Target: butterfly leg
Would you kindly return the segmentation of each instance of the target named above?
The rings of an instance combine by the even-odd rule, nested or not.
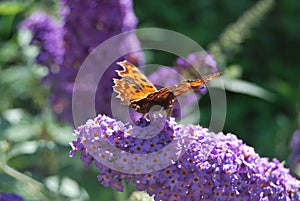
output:
[[[173,110],[173,105],[171,105],[166,109],[167,117],[171,117]]]
[[[175,98],[171,100],[170,100],[168,104],[166,109],[167,117],[171,117],[173,110],[173,106],[175,99]]]
[[[149,112],[148,112],[144,114],[143,114],[142,118],[147,119],[148,119],[149,115]]]

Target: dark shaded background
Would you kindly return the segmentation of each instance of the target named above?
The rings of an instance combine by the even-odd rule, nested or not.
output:
[[[57,121],[51,112],[47,99],[48,93],[46,86],[40,86],[40,79],[45,73],[43,68],[34,64],[34,57],[30,52],[35,50],[26,45],[26,36],[18,35],[18,24],[33,10],[45,10],[49,13],[56,15],[57,1],[31,1],[30,8],[23,9],[22,4],[16,1],[13,11],[0,9],[0,149],[1,153],[0,178],[0,191],[18,192],[27,198],[35,199],[40,195],[33,190],[28,189],[22,177],[18,177],[14,172],[2,171],[6,160],[9,166],[41,182],[55,178],[63,185],[64,179],[68,178],[75,183],[67,184],[77,193],[85,188],[91,197],[90,200],[112,200],[114,196],[116,200],[119,195],[114,195],[112,190],[103,187],[97,182],[96,172],[84,170],[78,158],[68,159],[69,148],[68,143],[71,139],[72,127]],[[300,126],[300,58],[299,54],[300,42],[300,0],[286,0],[276,1],[274,6],[268,14],[254,26],[244,42],[234,51],[225,54],[227,61],[225,66],[221,67],[221,71],[230,76],[250,82],[263,88],[275,95],[273,100],[267,100],[245,94],[227,91],[227,113],[224,132],[233,132],[246,143],[254,147],[259,154],[271,158],[275,157],[282,161],[287,161],[289,154],[289,143],[293,133]],[[216,0],[206,1],[185,1],[165,0],[139,1],[135,0],[133,5],[139,22],[138,28],[147,27],[159,27],[179,32],[189,37],[208,49],[210,44],[217,40],[228,25],[235,22],[243,13],[258,1],[248,0],[238,1],[234,0],[220,1]],[[174,64],[176,56],[158,52],[154,52],[148,61],[170,66]],[[201,113],[202,117],[200,121],[201,125],[208,126],[210,118],[210,102],[208,96],[204,96],[200,102]],[[60,192],[61,199],[70,196]]]

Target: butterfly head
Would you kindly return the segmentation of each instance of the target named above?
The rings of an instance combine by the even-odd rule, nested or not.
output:
[[[133,102],[133,104],[132,102],[130,106],[135,110],[138,111],[140,111],[141,107],[137,104]]]

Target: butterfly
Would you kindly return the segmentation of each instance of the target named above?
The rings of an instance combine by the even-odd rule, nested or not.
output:
[[[176,97],[193,89],[196,90],[200,86],[213,79],[221,75],[221,73],[219,72],[211,74],[200,79],[182,81],[173,86],[161,88],[160,90],[157,90],[153,84],[149,81],[145,75],[140,72],[138,68],[131,63],[126,60],[116,63],[124,69],[122,70],[116,70],[117,74],[122,78],[118,79],[113,77],[114,86],[113,87],[114,91],[118,93],[117,98],[121,99],[122,103],[131,107],[136,111],[143,114],[144,118],[148,114],[150,110],[153,106],[158,105],[167,111],[167,115],[171,116],[174,100],[175,102]]]

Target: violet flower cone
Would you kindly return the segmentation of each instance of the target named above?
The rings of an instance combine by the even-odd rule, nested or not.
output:
[[[47,66],[50,69],[54,69],[50,72],[54,71],[55,65],[59,66],[62,62],[62,57],[64,53],[63,43],[63,36],[62,31],[63,31],[61,22],[58,21],[44,12],[36,12],[32,14],[22,22],[20,27],[29,29],[33,33],[33,37],[31,43],[39,46],[40,50],[39,54],[37,55],[36,59],[39,64]]]
[[[0,201],[25,201],[20,195],[12,193],[0,193]]]
[[[51,95],[50,99],[53,110],[60,119],[70,122],[72,122],[72,95],[75,78],[83,62],[86,58],[95,48],[106,40],[118,34],[135,29],[137,22],[133,9],[132,0],[115,0],[111,1],[101,0],[94,0],[88,1],[80,0],[76,1],[66,0],[61,0],[60,14],[62,19],[57,24],[53,18],[43,14],[34,14],[28,18],[22,23],[21,27],[29,28],[33,34],[33,41],[40,43],[40,53],[37,59],[38,63],[45,65],[49,68],[50,72],[44,79],[49,85],[51,89]],[[109,67],[98,84],[95,100],[97,113],[111,114],[110,100],[112,93],[112,78],[117,77],[115,70],[120,68],[115,62]],[[127,36],[127,40],[120,43],[118,48],[130,52],[131,49],[139,47],[139,42],[135,34]],[[142,62],[144,56],[140,53],[133,53],[128,55],[123,55],[119,60],[127,59],[134,63],[138,64]],[[104,67],[95,65],[95,69]],[[89,91],[89,85],[84,89]],[[103,59],[105,59],[105,55],[102,55]]]
[[[151,122],[141,121],[140,126],[132,126],[103,115],[102,114],[76,129],[73,134],[78,138],[71,143],[72,149],[70,153],[71,158],[77,152],[81,153],[81,159],[88,168],[93,161],[99,172],[98,179],[104,186],[108,186],[119,191],[123,190],[123,180],[128,183],[132,181],[136,186],[137,190],[146,191],[149,195],[154,195],[154,199],[167,201],[182,200],[190,201],[201,200],[300,200],[300,181],[291,176],[286,168],[276,159],[270,160],[259,156],[252,147],[247,146],[233,134],[212,133],[198,125],[181,125],[176,123],[173,118],[169,119],[165,118],[160,115],[152,116]],[[152,125],[153,121],[157,123]]]
[[[300,176],[300,129],[299,129],[294,132],[290,145],[291,150],[291,154],[289,158],[289,164],[294,173]]]

